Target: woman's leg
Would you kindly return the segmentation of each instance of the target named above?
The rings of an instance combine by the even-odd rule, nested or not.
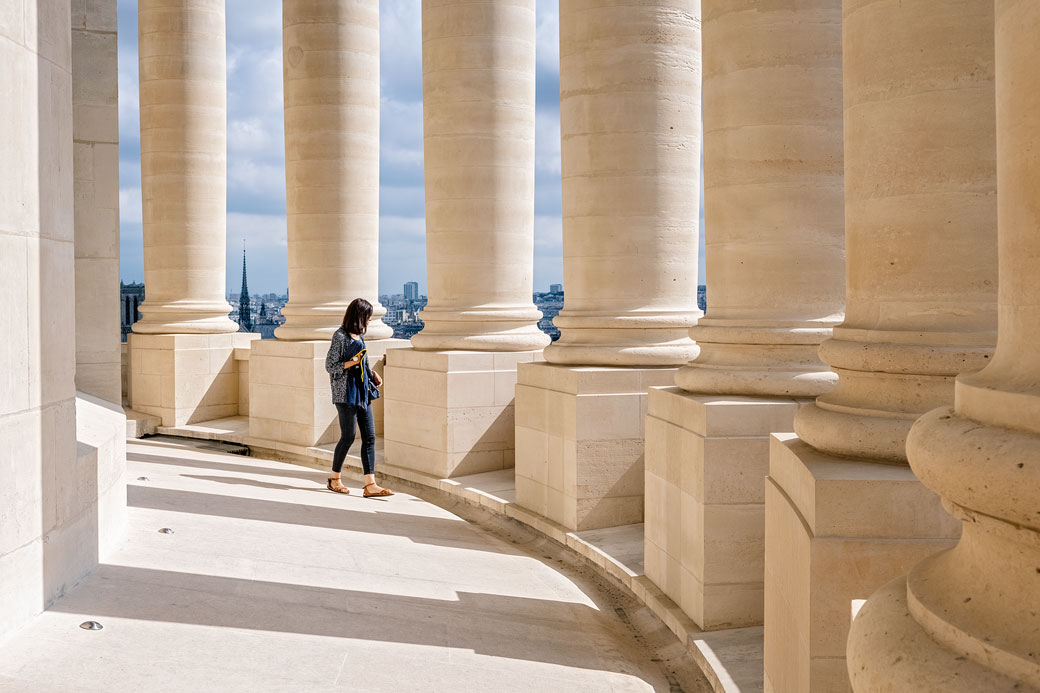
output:
[[[367,407],[357,407],[355,413],[359,429],[361,433],[362,443],[360,456],[362,461],[363,471],[366,477],[374,474],[374,448],[375,444],[374,421],[371,406]]]
[[[336,403],[341,436],[334,451],[332,479],[339,479],[344,461],[350,447],[354,441],[355,433],[355,420],[354,407],[346,404]]]
[[[362,442],[361,457],[363,466],[365,489],[367,495],[379,494],[384,489],[376,484],[374,472],[374,445],[375,441],[373,412],[370,406],[363,409],[359,407],[356,412],[357,419],[362,436]],[[386,495],[393,495],[388,491]]]

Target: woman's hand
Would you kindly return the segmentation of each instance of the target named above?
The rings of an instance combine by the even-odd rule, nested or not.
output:
[[[360,362],[360,358],[356,357],[352,359],[344,362],[344,370],[348,369],[358,365]]]
[[[377,372],[373,371],[372,376],[374,382],[377,387],[381,387],[383,382],[381,376]]]

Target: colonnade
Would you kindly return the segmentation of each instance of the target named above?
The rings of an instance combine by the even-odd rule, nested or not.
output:
[[[385,460],[431,479],[515,468],[516,502],[571,531],[645,522],[646,574],[703,629],[764,623],[767,691],[847,690],[845,643],[856,604],[887,583],[865,606],[848,648],[854,686],[872,691],[891,679],[921,690],[973,690],[967,682],[1040,684],[1036,618],[1014,611],[1023,594],[1038,604],[1036,497],[1037,301],[1036,119],[1035,34],[1040,12],[1027,0],[997,0],[996,49],[992,3],[976,0],[782,2],[747,9],[714,0],[560,1],[564,276],[567,291],[559,341],[547,347],[532,301],[535,0],[423,0],[423,53],[429,303],[411,346],[390,340],[375,299],[378,232],[378,3],[283,0],[287,183],[291,301],[277,339],[252,344],[248,364],[250,435],[310,446],[335,437],[320,360],[349,296],[366,295],[377,308],[369,348],[386,359]],[[251,340],[232,332],[224,291],[223,3],[214,0],[141,0],[142,158],[147,296],[132,344],[133,403],[176,424],[232,413],[233,353]],[[702,54],[709,315],[695,309]],[[897,630],[906,656],[899,667],[885,666]],[[997,304],[997,216],[1000,220],[1000,310]]]

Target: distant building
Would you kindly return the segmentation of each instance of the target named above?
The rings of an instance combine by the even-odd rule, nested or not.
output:
[[[145,301],[145,289],[143,283],[136,283],[126,284],[121,281],[121,341],[126,343],[128,334],[132,332],[132,325],[141,318],[138,308]]]
[[[706,285],[699,285],[697,288],[697,302],[698,306],[702,311],[706,311]]]
[[[419,295],[419,286],[417,282],[408,282],[404,284],[404,299],[407,301],[413,301],[418,299]]]
[[[549,293],[563,293],[563,284],[550,284]]]
[[[551,337],[554,342],[560,335],[560,329],[552,322],[563,307],[563,297],[562,284],[550,285],[550,292],[533,294],[533,300],[537,308],[544,314],[538,323],[539,329]],[[559,287],[559,291],[555,291],[553,287]]]
[[[248,290],[247,277],[246,252],[243,247],[242,285],[239,297],[238,322],[241,332],[253,332],[253,321],[250,298]]]

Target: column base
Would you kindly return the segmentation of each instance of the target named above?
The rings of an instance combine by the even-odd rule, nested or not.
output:
[[[945,693],[973,693],[979,691],[990,693],[1023,693],[1032,689],[1023,683],[1004,676],[938,644],[915,620],[907,595],[907,577],[901,576],[885,585],[872,595],[856,617],[850,633],[848,652],[848,670],[855,691],[941,691]]]
[[[429,351],[404,348],[392,350],[386,366],[384,445],[384,459],[390,464],[443,478],[511,468],[514,462],[514,395],[518,365],[542,359],[542,349],[521,352]]]
[[[233,356],[235,348],[248,348],[251,342],[259,340],[261,335],[250,333],[212,334],[155,334],[129,334],[131,409],[161,418],[163,426],[176,426],[238,415],[240,397],[238,372]]]
[[[793,434],[771,435],[769,476],[766,480],[766,524],[764,670],[766,691],[834,692],[851,690],[845,659],[845,646],[854,611],[871,593],[930,554],[955,545],[961,524],[943,510],[939,496],[920,483],[909,467],[829,456],[813,448]]]
[[[770,432],[790,431],[800,401],[790,398],[727,397],[692,394],[674,386],[649,390],[645,454],[645,574],[703,630],[761,625],[763,620],[765,500],[764,480],[769,468]]]
[[[336,408],[332,401],[329,376],[325,368],[325,360],[330,344],[328,340],[292,341],[275,339],[254,342],[250,355],[249,378],[249,424],[251,437],[286,442],[303,446],[313,446],[336,442],[339,436]],[[382,375],[384,358],[388,349],[407,347],[407,340],[391,339],[366,342],[371,367]],[[374,402],[373,407],[377,436],[383,431],[383,404],[381,399]]]
[[[517,439],[516,503],[574,531],[602,528],[642,522],[644,507],[644,430],[648,392],[651,387],[672,385],[676,368],[624,368],[563,366],[552,364],[523,364],[518,370],[516,435]]]

